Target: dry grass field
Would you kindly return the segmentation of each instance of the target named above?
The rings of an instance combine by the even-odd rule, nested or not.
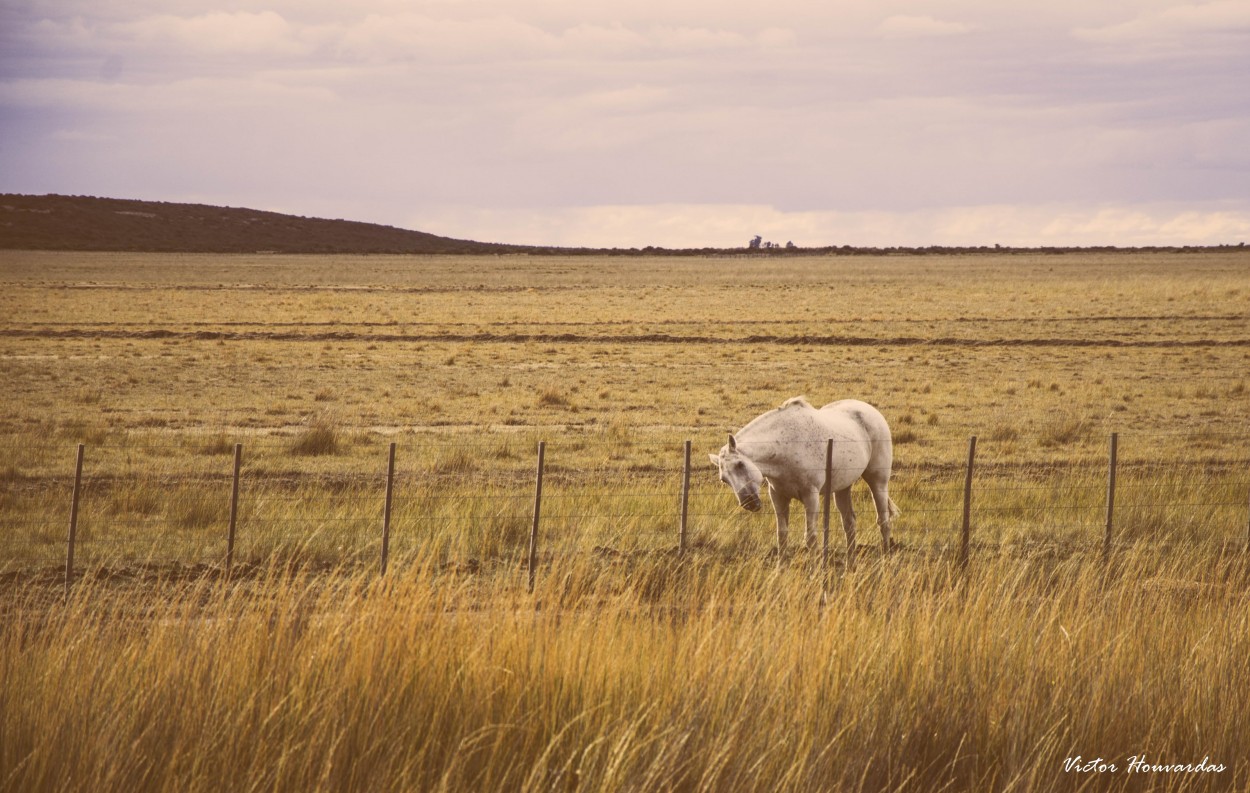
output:
[[[0,790],[1250,790],[1250,571],[1245,553],[1250,507],[1250,253],[761,258],[325,257],[0,253],[0,485]],[[705,463],[732,430],[797,393],[818,404],[850,396],[876,403],[895,428],[898,550],[883,561],[865,494],[859,493],[861,565],[846,570],[835,513],[831,566],[804,552],[777,559],[771,514],[742,512]],[[535,592],[525,591],[537,441],[547,442],[541,551]],[[74,585],[65,597],[62,582],[75,449],[86,446]],[[971,566],[956,564],[968,438],[978,436]],[[244,447],[234,576],[223,575],[234,444]],[[378,575],[387,453],[398,448],[389,571]],[[683,441],[693,441],[689,553],[676,554]],[[1119,433],[1114,547],[1104,558],[1109,435]],[[1155,764],[1221,764],[1220,772],[1129,768],[1134,756]],[[1100,757],[1116,770],[1075,770]]]

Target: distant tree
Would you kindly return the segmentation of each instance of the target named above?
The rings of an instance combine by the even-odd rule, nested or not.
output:
[[[794,249],[796,248],[795,244],[791,241],[787,241],[785,245],[786,250],[787,249]]]
[[[757,234],[749,243],[749,249],[758,249],[761,247],[761,243],[762,237]]]

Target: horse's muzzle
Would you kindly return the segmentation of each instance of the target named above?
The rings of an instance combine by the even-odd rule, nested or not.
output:
[[[740,506],[751,512],[757,512],[761,510],[762,506],[762,502],[758,495],[751,495],[739,498]]]

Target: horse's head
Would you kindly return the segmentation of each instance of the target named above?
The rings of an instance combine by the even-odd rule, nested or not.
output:
[[[722,447],[717,455],[709,455],[710,460],[718,466],[721,481],[731,487],[738,499],[739,505],[751,512],[759,511],[762,505],[759,493],[764,477],[759,468],[739,450],[735,437],[730,434],[728,443]]]

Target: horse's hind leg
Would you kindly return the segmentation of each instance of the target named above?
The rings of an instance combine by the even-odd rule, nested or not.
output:
[[[876,512],[878,525],[882,536],[882,554],[887,556],[891,548],[892,519],[895,513],[891,511],[893,504],[888,495],[888,477],[874,477],[870,478],[866,474],[865,479],[871,491]]]
[[[849,487],[834,493],[836,506],[841,516],[847,543],[847,569],[852,570],[854,566],[856,547],[856,518],[851,498],[851,492]]]

